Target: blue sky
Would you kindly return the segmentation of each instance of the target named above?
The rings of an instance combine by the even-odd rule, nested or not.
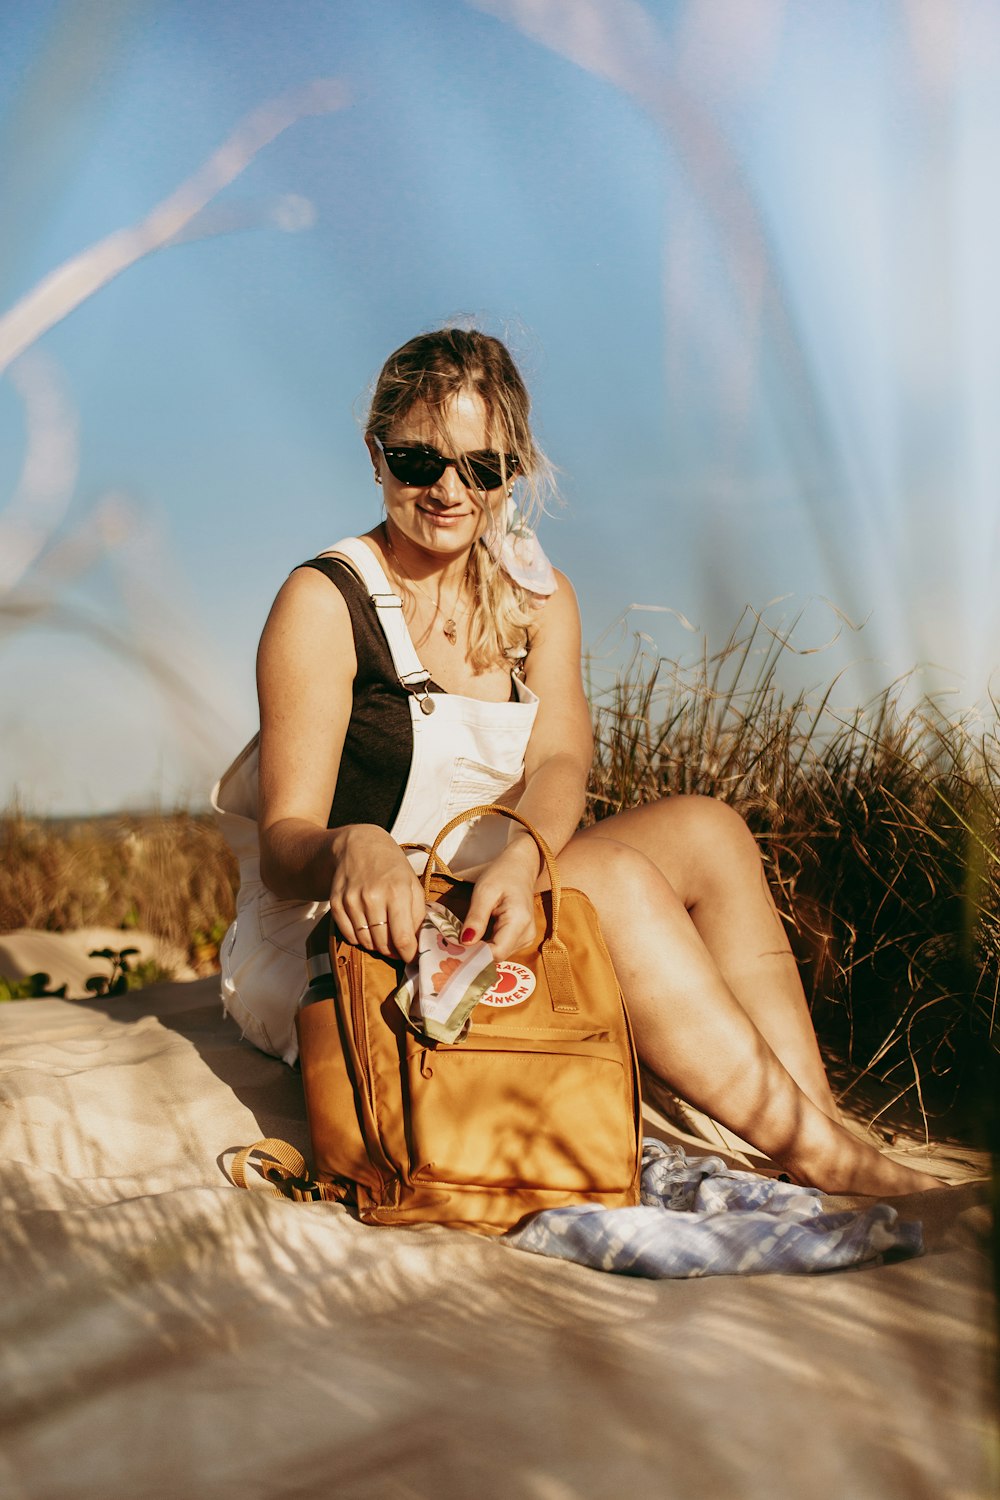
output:
[[[603,633],[633,603],[677,609],[718,645],[749,602],[777,622],[804,609],[800,645],[826,641],[838,623],[823,598],[867,625],[824,654],[787,661],[789,684],[824,683],[851,663],[839,690],[852,703],[922,663],[922,685],[955,687],[956,706],[981,699],[997,660],[1000,303],[996,293],[1000,216],[992,187],[1000,126],[1000,16],[992,4],[833,0],[819,8],[773,0],[481,0],[188,3],[7,3],[0,25],[1,314],[64,262],[147,214],[202,165],[252,109],[320,78],[343,80],[345,107],[298,120],[262,150],[189,226],[188,239],[141,258],[46,331],[0,382],[0,572],[27,444],[23,387],[45,390],[75,459],[65,507],[42,551],[0,597],[0,794],[48,812],[203,799],[206,784],[254,728],[253,653],[269,603],[287,570],[325,544],[373,523],[378,509],[360,434],[365,391],[386,353],[417,330],[469,315],[510,338],[533,390],[539,435],[560,471],[565,508],[542,524],[545,547],[578,585],[587,642],[620,656],[628,635]],[[701,643],[664,612],[632,617],[667,655],[697,655]],[[148,667],[153,656],[177,675],[170,691]]]

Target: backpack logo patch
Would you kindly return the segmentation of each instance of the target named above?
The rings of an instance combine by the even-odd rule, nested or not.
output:
[[[508,1008],[522,1003],[528,999],[536,987],[535,975],[524,965],[507,961],[497,961],[496,966],[498,979],[478,1003],[497,1008]]]

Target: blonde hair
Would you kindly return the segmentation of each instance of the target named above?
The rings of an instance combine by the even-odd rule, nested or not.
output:
[[[551,489],[551,468],[530,431],[530,397],[510,353],[501,341],[479,330],[450,327],[414,337],[388,357],[376,382],[366,422],[366,435],[386,441],[396,423],[404,419],[414,407],[422,404],[443,429],[443,407],[463,390],[478,394],[486,409],[489,443],[517,460],[516,472],[505,478],[505,489],[516,476],[522,487],[518,508],[523,521],[532,526],[542,510],[547,490]],[[484,536],[475,545],[469,559],[469,579],[474,591],[470,618],[470,663],[478,672],[524,652],[537,609],[535,597],[511,579],[490,554]],[[494,524],[491,513],[487,512],[489,526]]]

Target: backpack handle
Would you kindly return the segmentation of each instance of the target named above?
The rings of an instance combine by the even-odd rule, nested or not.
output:
[[[521,825],[534,840],[543,858],[551,886],[551,930],[542,942],[540,951],[554,1012],[573,1013],[578,1012],[568,951],[558,936],[558,922],[561,899],[561,882],[556,861],[543,837],[522,814],[502,804],[481,804],[456,815],[440,830],[431,847],[423,874],[423,888],[426,901],[430,899],[430,884],[436,865],[444,863],[438,859],[437,850],[444,839],[456,828],[468,821],[489,814],[502,816]]]
[[[430,858],[433,852],[431,846],[425,843],[413,842],[404,842],[399,846],[404,853],[423,853]],[[434,855],[439,873],[448,879],[459,880],[439,855]]]

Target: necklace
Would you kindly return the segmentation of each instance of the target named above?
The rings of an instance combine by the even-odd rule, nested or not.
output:
[[[393,564],[416,590],[433,605],[435,611],[442,619],[442,633],[451,646],[457,644],[457,630],[459,621],[463,619],[468,612],[468,607],[462,610],[456,619],[454,610],[446,615],[440,605],[408,572],[402,564],[392,544],[387,525],[382,524],[387,546],[393,560]]]

